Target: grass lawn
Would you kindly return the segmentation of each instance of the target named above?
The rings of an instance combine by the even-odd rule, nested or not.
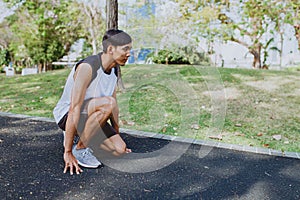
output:
[[[207,140],[217,140],[227,143],[270,148],[285,151],[293,151],[300,152],[300,72],[236,69],[228,69],[200,66],[160,65],[128,65],[121,68],[126,90],[118,93],[118,101],[120,109],[120,123],[123,128],[133,129]],[[70,69],[65,69],[34,75],[7,77],[3,74],[0,75],[0,111],[53,118],[52,111],[62,92],[64,84]]]

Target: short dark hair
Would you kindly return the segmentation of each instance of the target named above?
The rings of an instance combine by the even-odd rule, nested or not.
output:
[[[128,44],[132,42],[132,38],[125,32],[121,30],[115,29],[111,29],[107,31],[106,32],[103,37],[102,42],[103,48],[103,52],[107,53],[107,48],[109,45],[118,46],[122,46]]]

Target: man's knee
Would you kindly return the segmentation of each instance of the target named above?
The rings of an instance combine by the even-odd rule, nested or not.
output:
[[[115,98],[111,97],[101,97],[103,98],[99,98],[92,100],[94,101],[90,103],[89,108],[89,113],[98,112],[102,112],[102,114],[106,114],[109,115],[113,112],[112,111],[117,105]]]
[[[116,100],[112,97],[104,97],[106,102],[105,103],[102,108],[107,115],[111,115],[113,110],[116,106]]]
[[[113,97],[108,97],[110,96],[106,97],[103,97],[106,99],[107,103],[108,106],[109,104],[111,108],[112,106],[112,108],[116,107],[117,103],[116,104],[116,99]]]

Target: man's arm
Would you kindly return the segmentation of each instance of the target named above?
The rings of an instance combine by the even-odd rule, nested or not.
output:
[[[64,173],[66,173],[67,169],[70,168],[70,174],[73,174],[73,167],[78,175],[82,171],[78,165],[78,163],[76,159],[72,153],[73,140],[75,135],[77,131],[77,125],[79,121],[80,117],[81,110],[81,106],[83,103],[86,91],[92,77],[92,70],[89,64],[83,63],[78,66],[74,75],[74,85],[72,89],[71,96],[71,103],[66,124],[65,144],[64,155],[65,166]]]

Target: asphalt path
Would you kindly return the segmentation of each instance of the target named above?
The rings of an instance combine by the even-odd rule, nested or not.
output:
[[[188,145],[188,149],[177,159],[163,167],[159,167],[155,170],[145,168],[145,171],[136,172],[125,169],[119,169],[113,166],[114,159],[102,167],[95,169],[84,169],[83,173],[79,175],[63,174],[64,164],[63,160],[62,133],[53,122],[41,121],[23,118],[0,116],[0,199],[113,199],[233,199],[263,200],[267,199],[282,200],[300,200],[300,159],[265,155],[213,147],[205,157],[200,152],[207,147],[194,144]],[[144,137],[136,137],[122,132],[122,136],[132,150],[138,154],[156,152],[169,144],[168,140]],[[187,145],[179,142],[168,148],[170,154]],[[135,160],[131,166],[137,166],[139,160]],[[153,159],[153,166],[161,161]],[[160,157],[156,155],[157,158],[166,159],[168,157]]]

